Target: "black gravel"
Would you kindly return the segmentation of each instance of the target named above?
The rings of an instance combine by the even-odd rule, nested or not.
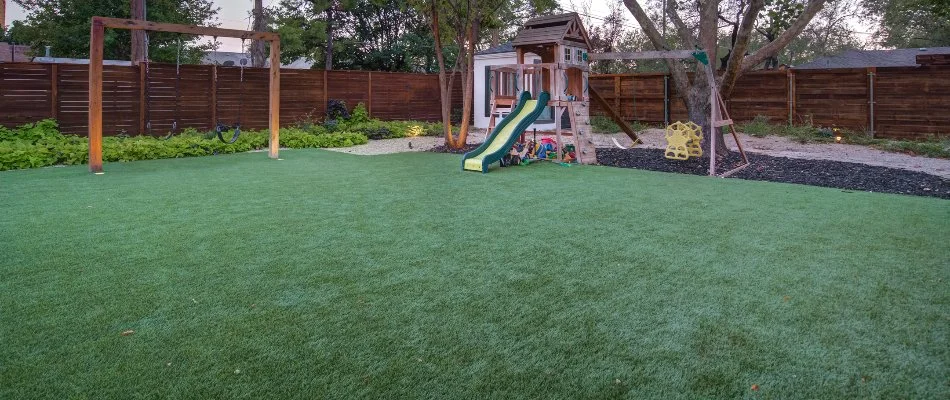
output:
[[[454,149],[447,146],[443,144],[432,148],[426,151],[441,153],[462,154],[473,150],[479,146],[479,144],[467,144],[460,149]]]
[[[752,165],[730,176],[732,178],[801,184],[849,190],[926,196],[950,199],[950,180],[938,176],[925,173],[856,163],[822,160],[812,160],[777,157],[753,153],[748,154]],[[599,148],[596,153],[599,164],[609,166],[699,175],[708,175],[709,158],[690,159],[685,161],[665,159],[662,149],[638,149]],[[718,172],[721,173],[741,163],[738,153],[733,153],[724,158],[720,157],[717,161]]]

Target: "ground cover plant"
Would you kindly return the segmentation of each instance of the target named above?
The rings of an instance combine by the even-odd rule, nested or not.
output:
[[[758,115],[751,121],[737,125],[737,130],[752,136],[763,137],[772,135],[788,137],[800,143],[835,143],[837,135],[841,137],[843,143],[865,145],[886,151],[950,159],[950,139],[946,138],[930,137],[924,140],[913,141],[872,138],[865,133],[842,129],[817,127],[810,124],[789,125],[785,124],[773,124],[768,117]]]
[[[304,148],[282,152],[282,162],[258,153],[106,164],[106,175],[94,176],[81,166],[0,172],[0,398],[126,398],[149,397],[228,398],[659,398],[947,398],[950,355],[948,342],[950,202],[945,200],[602,167],[535,164],[483,174],[460,172],[458,155],[418,153],[365,157]]]
[[[202,132],[192,129],[186,129],[181,133],[164,139],[148,136],[116,136],[103,138],[103,159],[108,162],[190,157],[245,152],[264,149],[268,146],[269,131],[265,130],[244,130],[235,143],[224,143],[217,139],[213,132]],[[33,168],[54,165],[74,165],[88,163],[88,139],[82,136],[61,134],[55,121],[49,119],[30,124],[26,124],[14,129],[0,127],[0,171],[15,169]],[[317,125],[305,129],[289,127],[281,129],[280,146],[288,148],[313,148],[346,147],[367,143],[367,137],[361,133],[345,132],[328,132]],[[225,135],[231,137],[230,132]]]

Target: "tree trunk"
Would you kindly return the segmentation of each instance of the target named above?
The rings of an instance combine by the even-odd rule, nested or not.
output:
[[[252,66],[260,68],[265,66],[265,44],[263,40],[256,40],[252,42],[251,49],[251,56]],[[265,31],[265,24],[263,11],[262,0],[255,0],[254,16],[253,31]]]
[[[325,70],[333,70],[333,43],[334,27],[333,29],[334,21],[334,9],[336,5],[336,1],[331,1],[326,11],[327,15],[326,28],[326,37],[327,35],[325,54]]]
[[[477,41],[477,34],[479,27],[478,21],[474,19],[469,27],[466,39],[467,45],[463,44],[460,48],[465,49],[465,59],[462,70],[465,81],[463,88],[463,106],[458,138],[455,142],[455,148],[462,148],[466,144],[472,113],[474,85],[474,54]]]
[[[443,132],[446,146],[452,148],[456,147],[452,131],[451,120],[452,90],[454,76],[448,77],[447,73],[442,46],[439,15],[438,8],[434,0],[430,4],[431,27],[434,39],[434,50],[439,69],[440,99],[441,113],[443,124]]]

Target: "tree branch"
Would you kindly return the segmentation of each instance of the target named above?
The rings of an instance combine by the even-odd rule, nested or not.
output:
[[[773,41],[767,44],[743,60],[740,68],[742,72],[750,70],[770,57],[774,56],[791,42],[796,37],[800,34],[813,18],[823,7],[827,0],[809,0],[802,14],[783,32]]]
[[[720,92],[724,98],[728,98],[734,88],[735,84],[740,73],[740,67],[747,51],[752,31],[759,14],[765,5],[765,0],[752,0],[748,8],[743,16],[738,30],[736,33],[734,44],[731,50],[722,79],[722,83]]]
[[[636,0],[624,0],[625,5],[637,21],[650,40],[656,50],[670,50],[668,44],[657,29],[654,23],[650,19]],[[685,101],[688,93],[689,79],[684,67],[676,60],[664,59],[672,75],[677,94]],[[674,10],[671,14],[675,14]],[[676,16],[677,20],[680,17]]]
[[[680,37],[687,46],[691,49],[697,47],[698,40],[691,34],[689,29],[683,21],[676,10],[675,5],[676,1],[667,1],[667,14],[677,31]]]

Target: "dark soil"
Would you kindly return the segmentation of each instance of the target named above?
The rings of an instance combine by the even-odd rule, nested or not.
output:
[[[812,160],[777,157],[753,153],[748,154],[752,165],[730,176],[732,178],[801,184],[836,188],[849,190],[926,196],[950,199],[950,180],[938,176],[920,172],[854,163],[823,160]],[[702,158],[683,161],[666,159],[662,149],[632,149],[600,148],[596,150],[599,164],[608,166],[700,175],[708,175],[709,158]],[[719,174],[741,164],[740,156],[735,152],[724,158],[720,157],[717,162]]]
[[[456,149],[450,148],[443,144],[428,150],[428,151],[433,152],[441,153],[462,154],[473,150],[479,146],[479,144],[466,144],[462,149]]]

